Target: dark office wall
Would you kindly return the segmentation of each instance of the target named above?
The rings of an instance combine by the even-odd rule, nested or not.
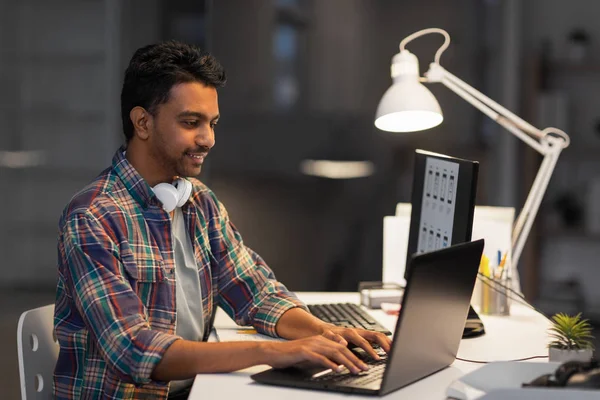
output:
[[[383,216],[393,214],[396,202],[409,200],[413,149],[419,147],[467,157],[473,155],[477,137],[475,111],[444,88],[432,87],[446,115],[445,124],[426,133],[402,136],[383,133],[372,127],[373,116],[380,98],[391,83],[390,62],[404,36],[420,29],[435,26],[448,29],[454,41],[441,62],[462,78],[477,84],[479,41],[477,30],[478,2],[465,0],[451,5],[443,1],[315,1],[301,2],[305,24],[304,77],[300,105],[287,113],[278,110],[272,96],[273,75],[272,37],[278,16],[268,2],[239,2],[231,0],[215,2],[213,25],[214,34],[213,51],[226,67],[229,75],[228,85],[220,93],[221,120],[217,132],[216,145],[205,179],[225,204],[247,243],[265,257],[280,278],[295,290],[354,289],[359,280],[380,279],[381,272]],[[310,180],[300,174],[298,166],[301,160],[337,147],[346,147],[349,141],[375,162],[379,171],[372,177],[353,181]],[[443,38],[434,36],[421,39],[409,46],[422,60],[424,72]],[[345,127],[341,138],[333,132],[343,121],[350,121],[353,128]]]
[[[441,88],[432,87],[447,117],[444,126],[419,135],[394,136],[374,130],[372,120],[379,99],[390,84],[389,69],[400,39],[410,32],[436,25],[449,30],[454,42],[441,61],[466,80],[476,79],[477,23],[478,1],[462,0],[449,5],[442,1],[301,1],[300,23],[305,27],[302,42],[303,56],[299,64],[301,91],[298,106],[291,111],[277,110],[273,98],[273,32],[279,17],[274,2],[218,0],[208,7],[211,48],[229,72],[229,84],[219,93],[223,119],[217,130],[217,146],[202,177],[225,203],[248,244],[255,248],[293,289],[354,289],[359,279],[378,279],[381,269],[382,217],[393,212],[396,202],[409,200],[412,149],[419,147],[465,156],[475,134],[472,110]],[[50,5],[32,0],[20,2],[0,1],[0,29],[2,88],[0,95],[0,150],[43,150],[47,157],[45,165],[20,168],[0,167],[0,190],[4,195],[0,197],[0,248],[2,255],[3,285],[55,285],[56,224],[62,209],[72,195],[105,167],[122,139],[119,122],[118,100],[123,70],[135,48],[183,31],[172,29],[177,20],[165,21],[166,16],[182,15],[172,11],[192,6],[194,2],[140,1],[81,2],[65,0]],[[371,158],[378,170],[371,178],[344,182],[302,177],[297,166],[302,159],[337,151]],[[424,38],[410,46],[421,59],[423,71],[442,38]],[[345,278],[336,278],[338,271],[349,271]]]
[[[566,131],[571,137],[571,146],[562,152],[540,211],[537,234],[539,239],[540,280],[539,301],[547,312],[581,312],[589,318],[600,320],[600,270],[598,266],[600,234],[600,137],[598,126],[600,119],[600,60],[598,53],[600,42],[600,27],[597,22],[597,17],[600,13],[600,2],[581,0],[566,2],[558,0],[537,0],[524,2],[524,19],[530,23],[524,24],[523,37],[526,59],[538,63],[533,76],[539,80],[533,87],[533,112],[540,127],[556,126]],[[583,32],[588,37],[585,54],[579,59],[577,47],[570,38],[575,31]]]
[[[105,112],[107,88],[113,85],[105,68],[105,21],[104,4],[94,2],[75,2],[58,5],[29,1],[17,2],[1,1],[0,5],[1,47],[0,66],[2,81],[0,96],[0,114],[4,120],[0,125],[2,160],[0,164],[0,187],[4,203],[0,209],[0,251],[2,255],[2,283],[26,286],[54,284],[56,275],[56,224],[61,210],[75,190],[89,180],[94,170],[110,160],[110,148],[114,147],[114,137],[106,136],[107,116]]]
[[[27,287],[54,286],[56,279],[56,244],[58,219],[62,210],[72,196],[109,164],[112,156],[121,142],[119,97],[123,69],[135,48],[159,40],[157,1],[142,0],[89,2],[63,0],[51,3],[27,0],[22,2],[0,1],[0,122],[0,246],[2,279],[0,285]],[[14,164],[10,157],[18,159],[25,164]]]

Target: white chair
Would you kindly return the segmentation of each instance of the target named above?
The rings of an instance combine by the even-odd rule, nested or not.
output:
[[[53,374],[59,351],[59,345],[55,338],[53,322],[54,303],[46,306],[26,311],[20,316],[17,329],[18,359],[22,400],[41,399],[53,399]]]

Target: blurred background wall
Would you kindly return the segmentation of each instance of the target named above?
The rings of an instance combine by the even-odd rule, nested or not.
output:
[[[521,207],[540,159],[441,85],[429,86],[441,104],[445,123],[426,132],[400,135],[377,131],[372,124],[378,101],[390,84],[390,61],[403,37],[422,28],[439,27],[448,30],[453,41],[440,62],[450,71],[541,128],[552,124],[569,132],[573,144],[561,157],[520,265],[524,289],[528,299],[549,312],[579,312],[600,321],[600,269],[598,263],[600,236],[600,114],[600,60],[598,56],[600,33],[595,17],[600,11],[600,3],[583,0],[455,0],[195,0],[55,0],[0,1],[0,297],[6,348],[11,355],[4,378],[17,378],[14,339],[18,315],[27,308],[52,302],[56,277],[56,242],[58,217],[71,196],[107,166],[122,140],[119,99],[124,69],[136,48],[163,39],[178,39],[199,45],[216,55],[228,71],[228,85],[219,92],[222,118],[217,128],[216,145],[200,178],[216,192],[249,246],[260,253],[291,290],[355,290],[360,280],[381,280],[383,217],[394,213],[396,203],[409,201],[414,149],[419,148],[481,161],[478,204]],[[298,165],[306,158],[335,157],[372,161],[376,172],[367,178],[336,180],[303,176]],[[442,40],[432,34],[408,45],[419,58],[423,73]]]

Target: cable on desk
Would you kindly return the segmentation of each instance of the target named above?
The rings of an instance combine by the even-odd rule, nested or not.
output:
[[[501,361],[504,362],[514,362],[525,361],[533,359],[544,358],[548,358],[548,354],[544,356],[533,356],[524,358],[509,360],[501,360],[491,361],[473,360],[465,359],[457,357],[456,356],[456,360],[473,363],[486,364],[488,363]]]
[[[509,287],[498,282],[495,282],[495,286],[490,284],[490,278],[478,272],[478,278],[480,281],[491,289],[506,296],[510,299],[518,303],[526,306],[544,315],[532,305],[526,301],[524,297],[519,293],[513,289]],[[498,286],[518,296],[518,298],[513,297],[506,294],[507,293],[501,292],[496,286]]]
[[[482,280],[483,283],[493,290],[497,292],[507,296],[508,298],[509,299],[517,303],[525,306],[537,312],[550,322],[552,322],[542,311],[536,308],[536,307],[529,303],[521,297],[516,298],[513,296],[507,295],[506,293],[502,292],[497,288],[493,286],[488,282]],[[505,287],[505,288],[510,291],[514,291],[513,290],[507,287]],[[496,282],[496,285],[500,286],[504,286],[502,285]]]
[[[496,281],[494,282],[495,286],[489,283],[490,278],[478,272],[478,277],[481,282],[486,285],[493,290],[506,295],[505,293],[501,292],[495,285],[505,289],[512,294],[516,295],[517,297],[507,295],[507,297],[511,300],[528,307],[539,313],[547,319],[550,320],[546,315],[534,306],[527,302],[527,301],[523,295],[511,288]],[[548,358],[548,355],[542,355],[538,356],[534,356],[510,360],[500,360],[498,361],[515,362],[524,361],[543,358]],[[456,360],[473,363],[484,364],[490,363],[495,361],[472,360],[456,357]],[[481,278],[482,275],[485,279]]]
[[[489,283],[490,278],[478,272],[478,277],[481,282],[497,292],[501,293],[505,295],[511,300],[528,307],[539,313],[547,319],[550,320],[546,315],[534,306],[527,302],[527,301],[523,295],[511,288],[496,281],[494,281],[494,285]],[[548,358],[548,355],[541,355],[539,356],[534,356],[516,359],[508,360],[501,360],[499,361],[514,362],[525,361],[535,359]],[[473,363],[484,364],[490,363],[495,361],[472,360],[456,357],[456,360]],[[516,296],[510,296],[505,293],[500,291],[496,286],[496,285],[506,290]]]
[[[478,277],[480,281],[484,281],[486,280],[495,282],[497,285],[502,287],[508,290],[522,299],[525,300],[525,298],[523,294],[501,283],[497,280],[487,276],[484,274],[480,272],[477,273]]]
[[[506,296],[510,299],[518,303],[526,306],[532,309],[540,314],[549,321],[552,322],[551,319],[546,316],[542,311],[538,309],[527,301],[524,296],[515,290],[507,286],[496,281],[494,281],[494,285],[491,285],[489,282],[490,278],[481,273],[478,273],[478,278],[482,283],[486,285],[493,290],[499,293],[506,295],[506,294],[502,292],[497,288],[493,286],[495,285],[507,290],[514,295],[518,296],[518,299],[511,296]]]
[[[532,305],[528,303],[524,296],[515,290],[497,281],[494,281],[496,286],[498,286],[504,289],[517,296],[518,296],[518,299],[514,297],[508,296],[508,298],[535,310],[542,313]],[[506,295],[497,288],[490,284],[491,278],[488,277],[481,273],[478,273],[478,277],[479,281],[487,286],[493,290],[499,293]]]

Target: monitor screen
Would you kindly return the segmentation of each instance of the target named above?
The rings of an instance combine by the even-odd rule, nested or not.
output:
[[[415,152],[414,174],[411,200],[412,206],[405,277],[407,277],[410,257],[415,253],[424,253],[471,240],[477,183],[478,169],[478,162],[466,160],[421,150]]]

